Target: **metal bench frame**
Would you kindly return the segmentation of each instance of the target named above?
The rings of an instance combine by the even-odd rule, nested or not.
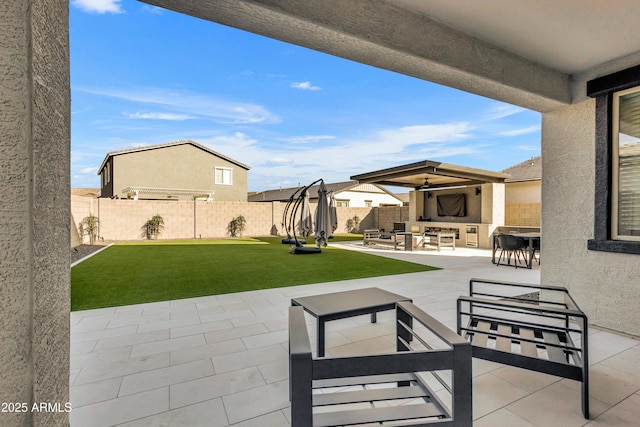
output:
[[[589,419],[588,342],[588,319],[564,287],[545,286],[480,279],[470,279],[469,296],[460,296],[457,301],[457,332],[471,342],[473,357],[579,381],[582,383],[582,411],[584,418]],[[533,291],[539,292],[539,300],[532,300],[520,294]]]
[[[398,247],[404,245],[404,239],[398,239],[397,233],[383,233],[376,229],[370,229],[364,231],[363,240],[363,246],[378,245],[388,245],[393,246],[394,250],[398,250]]]
[[[294,427],[318,427],[343,426],[390,421],[401,422],[393,425],[430,426],[472,426],[472,391],[471,346],[467,341],[409,302],[401,302],[396,305],[397,333],[397,352],[382,354],[347,357],[313,358],[303,308],[298,306],[289,308],[289,337],[291,422]],[[451,394],[451,409],[446,406],[423,379],[424,373],[431,373]],[[420,323],[444,344],[442,349],[431,349],[431,345],[413,330],[414,321]],[[450,385],[441,379],[435,371],[450,370],[452,378]],[[383,402],[391,402],[400,399],[412,399],[411,404],[401,405],[377,405]],[[412,350],[411,341],[421,346],[421,350]],[[345,387],[360,388],[356,391],[350,390],[345,391]],[[387,384],[388,388],[379,388],[378,384]]]

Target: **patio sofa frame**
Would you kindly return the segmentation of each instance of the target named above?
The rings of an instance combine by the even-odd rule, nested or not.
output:
[[[588,342],[588,325],[587,317],[564,287],[547,286],[479,279],[471,279],[469,285],[469,296],[460,296],[457,301],[457,332],[471,342],[473,357],[575,380],[582,383],[582,411],[584,418],[589,419]]]
[[[289,307],[289,344],[291,417],[292,425],[297,427],[344,426],[392,421],[399,426],[472,426],[472,392],[471,347],[467,341],[409,302],[399,302],[396,306],[396,330],[397,351],[392,353],[346,357],[332,357],[314,358],[312,354],[303,308],[299,306]],[[451,400],[447,406],[429,385],[434,383],[439,384],[450,393]],[[440,377],[436,371],[449,370],[452,378],[449,384]],[[432,349],[436,337],[443,348]],[[424,339],[424,332],[431,332],[429,341]],[[414,332],[414,324],[419,327],[421,334]],[[420,350],[413,350],[412,345],[418,346]]]
[[[397,233],[390,233],[386,234],[377,229],[368,229],[364,231],[363,238],[363,242],[364,246],[369,246],[378,244],[383,245],[388,245],[393,246],[394,250],[397,250],[399,246],[403,246],[404,242],[404,239],[398,239]]]

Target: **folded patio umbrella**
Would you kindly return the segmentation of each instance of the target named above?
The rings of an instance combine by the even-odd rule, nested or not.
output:
[[[337,216],[336,202],[334,194],[332,190],[329,194],[329,203],[330,225],[330,237],[332,237],[334,232],[337,228],[338,223]]]
[[[316,209],[315,234],[315,238],[316,246],[319,248],[328,244],[328,239],[332,232],[331,227],[331,219],[327,194],[327,190],[323,180],[321,181],[318,191],[318,204]]]

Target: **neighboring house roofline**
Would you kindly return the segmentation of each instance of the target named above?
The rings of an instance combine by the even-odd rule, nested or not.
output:
[[[209,148],[192,140],[182,140],[180,141],[151,145],[108,152],[98,170],[97,174],[100,175],[106,164],[110,158],[119,155],[127,154],[151,150],[171,147],[189,144],[193,146],[209,153],[222,159],[237,165],[247,170],[251,170],[251,167],[238,161]]]
[[[542,179],[542,169],[541,156],[536,156],[503,170],[502,172],[510,174],[512,176],[504,181],[507,183],[512,182],[516,182],[537,181]]]
[[[249,201],[258,202],[288,201],[291,196],[299,189],[305,187],[291,187],[272,190],[267,190],[250,194],[248,198]],[[382,193],[390,195],[395,198],[401,203],[403,202],[393,193],[382,186],[375,184],[362,184],[355,181],[345,181],[347,182],[331,183],[326,183],[325,185],[328,192],[332,191],[335,194],[347,191],[368,192],[364,190],[353,190],[356,188],[363,185],[371,185],[377,188]],[[320,185],[314,185],[309,190],[311,200],[312,199],[317,199],[317,190]]]

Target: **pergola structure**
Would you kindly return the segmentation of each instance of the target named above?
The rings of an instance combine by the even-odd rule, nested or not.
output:
[[[131,186],[123,189],[122,193],[126,194],[126,197],[131,199],[138,200],[140,194],[145,194],[154,195],[154,197],[160,197],[163,199],[176,199],[180,196],[189,196],[195,199],[205,199],[209,201],[213,200],[214,190],[203,190],[183,189],[169,188],[147,187]]]
[[[415,190],[432,190],[457,186],[472,186],[490,183],[504,183],[506,179],[510,178],[509,174],[444,163],[428,160],[351,176],[350,178],[361,183],[372,183],[376,184],[411,188]]]

